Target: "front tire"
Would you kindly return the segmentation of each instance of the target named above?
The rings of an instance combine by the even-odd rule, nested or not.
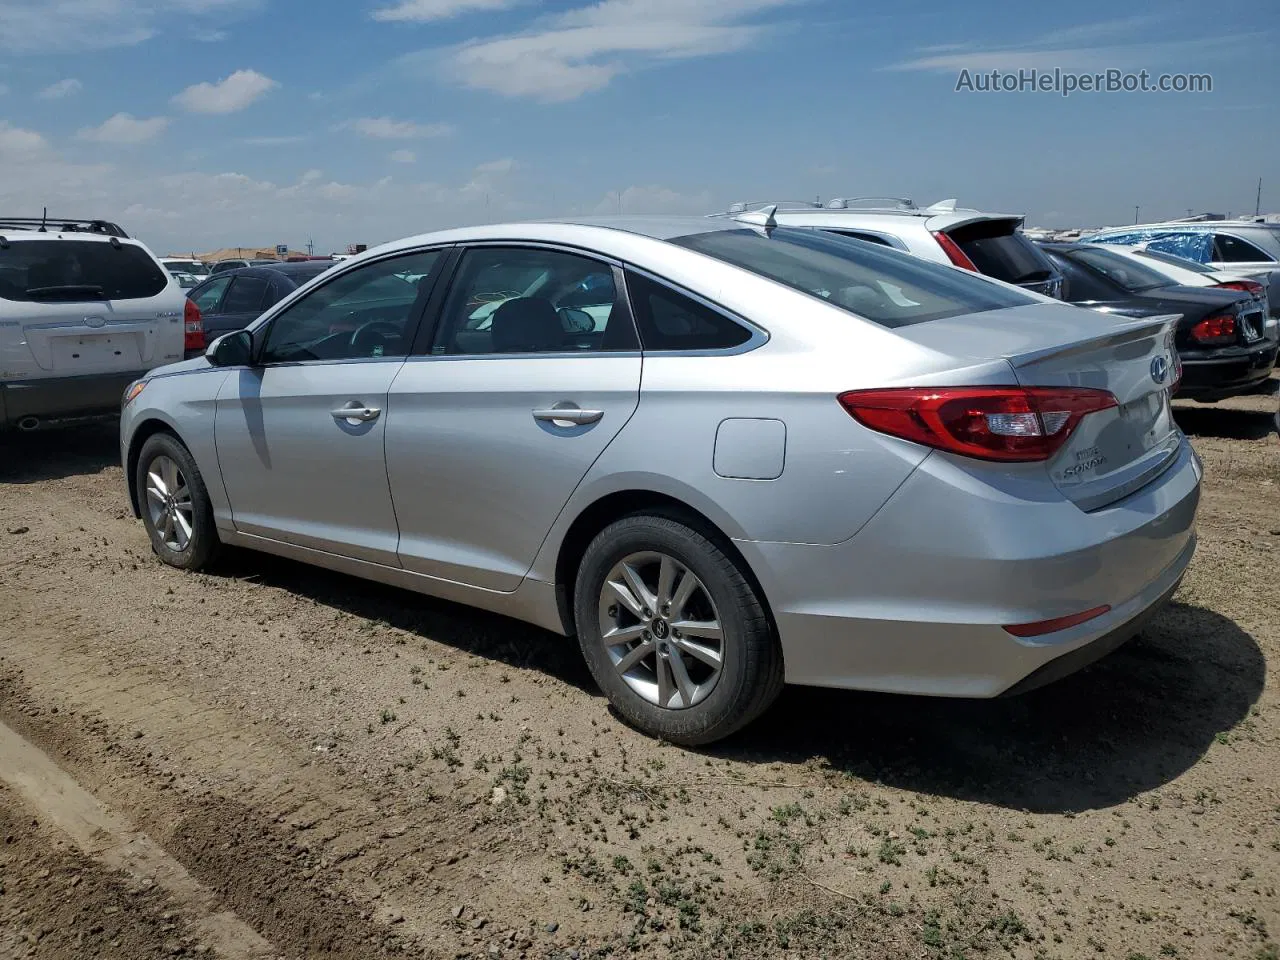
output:
[[[187,448],[172,434],[158,433],[146,440],[139,455],[135,482],[143,520],[155,553],[167,564],[185,570],[201,570],[212,560],[220,546],[214,522],[211,499],[197,465]]]
[[[580,645],[592,675],[619,713],[639,730],[680,745],[701,745],[726,737],[758,717],[775,700],[783,685],[782,655],[763,602],[737,562],[703,533],[672,518],[637,514],[612,523],[595,538],[585,552],[575,584],[575,618]]]

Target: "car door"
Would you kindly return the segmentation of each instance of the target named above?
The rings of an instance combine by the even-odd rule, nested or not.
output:
[[[269,304],[270,275],[260,271],[242,270],[231,275],[229,284],[217,305],[216,309],[205,316],[202,310],[204,331],[207,343],[232,330],[243,329],[259,317]]]
[[[389,388],[412,343],[441,255],[437,249],[384,257],[341,273],[253,328],[255,363],[234,370],[222,386],[216,403],[215,436],[219,466],[236,528],[242,532],[382,564],[397,566],[398,527],[388,488],[384,450]]]
[[[637,409],[642,360],[618,265],[577,253],[544,247],[475,246],[462,253],[430,339],[404,366],[391,387],[387,431],[388,476],[400,529],[399,560],[407,570],[498,591],[513,591],[528,571],[545,536],[583,476]]]

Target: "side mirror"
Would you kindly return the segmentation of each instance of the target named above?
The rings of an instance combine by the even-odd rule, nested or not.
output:
[[[205,356],[212,365],[218,367],[246,366],[251,365],[253,356],[253,336],[248,330],[237,330],[217,338],[209,344]]]

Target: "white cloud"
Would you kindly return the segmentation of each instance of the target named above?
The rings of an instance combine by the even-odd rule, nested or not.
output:
[[[372,19],[380,21],[401,21],[424,22],[451,18],[467,12],[500,10],[513,6],[521,0],[402,0],[393,6],[377,9],[372,14]]]
[[[245,109],[279,84],[270,78],[251,69],[235,71],[222,80],[215,83],[204,82],[190,86],[172,98],[173,102],[191,112],[211,114],[226,114]]]
[[[442,123],[422,124],[412,121],[400,121],[385,116],[374,118],[362,118],[351,120],[339,125],[336,129],[351,129],[364,136],[376,139],[413,139],[448,136],[454,132],[450,125]]]
[[[49,145],[45,138],[37,132],[12,126],[6,121],[0,119],[0,157],[9,159],[28,158],[45,151]],[[18,178],[10,176],[4,179],[14,180]]]
[[[691,58],[739,51],[757,42],[769,28],[747,21],[751,16],[786,6],[796,0],[606,0],[553,16],[529,32],[472,41],[448,52],[443,72],[456,82],[510,96],[530,97],[549,102],[571,100],[607,85],[614,77],[654,60]]]
[[[690,214],[705,214],[711,210],[711,197],[709,192],[704,190],[693,194],[684,194],[664,186],[654,185],[635,185],[627,188],[620,193],[612,192],[601,199],[592,210],[596,214],[615,214],[619,212],[632,215],[667,214],[681,215]]]
[[[152,140],[161,134],[170,122],[168,118],[162,116],[145,119],[134,118],[130,113],[121,112],[114,115],[97,127],[83,128],[76,134],[79,139],[103,143],[122,144],[135,144]]]
[[[227,31],[219,29],[199,29],[191,31],[191,38],[199,42],[214,43],[224,41],[229,35]]]
[[[265,0],[0,0],[0,50],[21,53],[63,53],[135,45],[154,37],[169,22],[188,24],[192,17],[213,16],[223,18],[258,7]]]
[[[81,82],[74,78],[65,78],[41,90],[36,96],[40,99],[58,99],[67,97],[79,92],[82,88]]]
[[[398,149],[389,154],[389,159],[393,162],[403,164],[413,164],[416,160],[416,156],[414,152],[406,149]]]
[[[511,173],[517,165],[514,159],[508,157],[479,164],[475,169],[476,174],[493,176],[498,175],[505,175]]]

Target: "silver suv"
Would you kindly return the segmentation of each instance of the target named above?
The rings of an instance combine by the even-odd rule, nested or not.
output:
[[[922,208],[905,198],[862,197],[832,199],[824,205],[806,202],[734,203],[723,216],[737,216],[755,208],[772,207],[778,225],[812,228],[900,249],[926,260],[967,269],[1061,300],[1062,276],[1043,253],[1022,234],[1023,216],[987,213],[957,206],[953,198]]]
[[[154,367],[181,360],[187,340],[185,297],[178,280],[164,269],[150,250],[115,224],[100,220],[0,217],[0,429],[34,430],[47,425],[119,414],[123,390],[131,382]]]
[[[1180,221],[1109,228],[1081,237],[1081,242],[1129,245],[1176,255],[1221,270],[1233,271],[1251,275],[1280,269],[1280,225],[1250,220],[1223,220],[1219,221]]]

